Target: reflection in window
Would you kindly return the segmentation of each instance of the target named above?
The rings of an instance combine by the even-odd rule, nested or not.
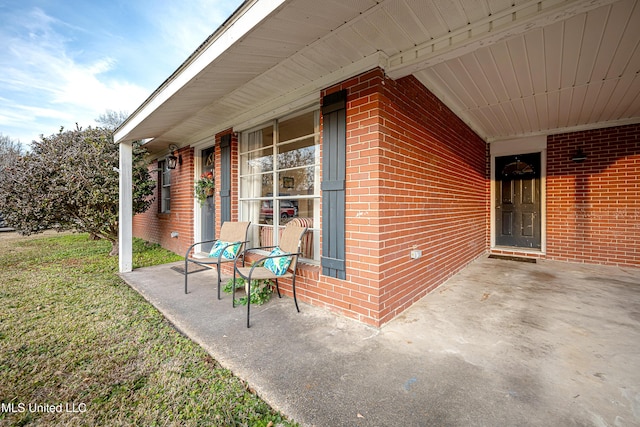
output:
[[[251,236],[253,247],[277,245],[279,234],[273,231],[282,229],[288,222],[293,220],[311,230],[303,242],[303,253],[305,258],[319,259],[319,250],[314,247],[319,244],[319,230],[315,228],[319,225],[320,208],[319,187],[320,163],[319,128],[319,111],[313,111],[289,118],[281,119],[261,128],[243,133],[240,144],[240,201],[241,217],[252,222]]]

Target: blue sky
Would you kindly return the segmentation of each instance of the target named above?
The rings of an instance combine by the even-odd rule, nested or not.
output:
[[[235,11],[242,1],[234,0],[3,0],[0,4],[0,133],[26,145],[43,134],[47,136],[59,131],[60,127],[71,128],[77,123],[84,127],[97,125],[95,119],[108,110],[132,112],[211,34]]]

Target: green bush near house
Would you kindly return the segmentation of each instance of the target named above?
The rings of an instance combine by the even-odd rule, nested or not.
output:
[[[175,330],[163,316],[117,276],[117,257],[105,256],[111,248],[108,241],[90,241],[87,235],[73,234],[51,237],[5,239],[0,235],[0,389],[0,425],[46,425],[50,426],[121,425],[291,426],[295,424],[273,410],[228,370],[223,368],[201,348]],[[134,268],[140,267],[181,260],[181,257],[137,239],[134,243]]]

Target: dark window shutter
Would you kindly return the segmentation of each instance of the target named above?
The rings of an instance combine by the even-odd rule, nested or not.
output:
[[[322,193],[322,238],[323,242],[321,264],[324,275],[341,279],[346,279],[345,259],[345,190],[346,168],[346,91],[340,91],[324,97],[322,110],[323,118],[323,180],[321,185]]]
[[[221,177],[220,188],[221,210],[221,224],[231,220],[231,134],[223,135],[220,143],[221,153]]]

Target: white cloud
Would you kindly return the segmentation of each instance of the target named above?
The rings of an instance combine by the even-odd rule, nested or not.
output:
[[[29,142],[42,134],[46,135],[58,131],[61,125],[67,128],[74,126],[76,122],[82,126],[96,125],[95,119],[107,110],[132,112],[151,93],[149,89],[115,77],[107,77],[107,73],[113,70],[117,62],[114,58],[107,56],[89,61],[84,61],[83,52],[70,52],[65,35],[54,30],[54,24],[59,22],[39,9],[34,9],[23,24],[24,31],[9,38],[8,48],[0,59],[0,65],[3,70],[0,79],[0,132],[23,142]],[[46,128],[36,128],[39,124]]]
[[[156,2],[152,0],[144,0],[119,4],[111,2],[83,3],[81,7],[51,3],[52,13],[37,7],[28,8],[26,4],[14,10],[0,9],[0,34],[0,70],[0,133],[27,143],[43,134],[48,135],[64,127],[97,125],[94,120],[107,110],[132,112],[241,4],[242,0],[195,0],[187,2]],[[90,11],[94,15],[87,21],[86,16]]]

